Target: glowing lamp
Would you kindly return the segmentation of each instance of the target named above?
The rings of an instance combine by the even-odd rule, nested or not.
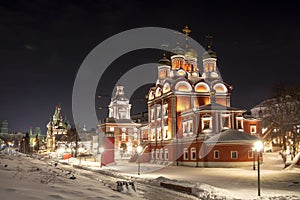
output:
[[[263,148],[263,143],[260,141],[256,141],[254,144],[254,149],[258,152],[260,152]]]
[[[100,153],[102,154],[104,151],[104,147],[100,147],[99,150]]]
[[[140,154],[141,153],[143,149],[142,146],[138,145],[140,146],[137,146],[137,153]]]

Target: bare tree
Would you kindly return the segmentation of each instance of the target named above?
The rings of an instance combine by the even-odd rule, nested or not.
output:
[[[299,143],[300,107],[300,87],[286,87],[284,84],[280,83],[275,86],[274,90],[274,94],[272,98],[264,102],[263,101],[263,106],[267,109],[264,109],[263,118],[264,123],[271,124],[275,124],[277,131],[272,136],[278,136],[282,138],[282,144],[285,151],[287,148],[287,144],[291,145],[294,155],[297,146],[299,146],[295,144]]]

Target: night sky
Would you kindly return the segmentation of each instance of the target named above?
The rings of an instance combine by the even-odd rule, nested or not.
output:
[[[272,88],[278,81],[298,85],[300,81],[298,71],[300,64],[299,56],[300,38],[300,15],[296,5],[287,1],[240,1],[244,3],[208,1],[199,2],[181,1],[148,1],[144,2],[136,0],[119,1],[103,0],[70,1],[48,0],[41,1],[35,0],[10,0],[0,2],[0,41],[1,77],[0,120],[8,119],[10,131],[28,131],[30,126],[34,127],[40,126],[43,132],[57,104],[62,105],[62,113],[72,124],[72,90],[77,71],[85,58],[93,48],[109,37],[122,31],[134,28],[151,26],[168,28],[180,31],[187,25],[192,29],[190,36],[205,46],[205,36],[209,34],[213,36],[214,49],[218,55],[218,67],[225,82],[233,86],[232,99],[231,103],[233,107],[249,109],[270,96]],[[96,98],[97,106],[105,107],[110,100],[108,95],[120,75],[136,65],[149,62],[156,62],[160,57],[160,51],[147,51],[138,51],[121,57],[109,68],[110,82],[102,78],[96,94],[104,97],[100,100]],[[144,96],[142,88],[132,101],[134,113],[142,110],[134,107],[134,101]],[[107,116],[107,109],[97,111],[99,118]]]

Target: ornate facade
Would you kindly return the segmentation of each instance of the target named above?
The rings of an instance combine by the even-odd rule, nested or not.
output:
[[[158,65],[158,78],[155,87],[150,88],[148,95],[148,131],[142,130],[143,148],[142,161],[149,161],[154,163],[196,166],[219,166],[248,165],[252,164],[253,155],[252,150],[253,143],[261,134],[261,121],[245,114],[247,110],[231,107],[230,99],[232,88],[233,87],[223,81],[217,67],[217,54],[213,50],[210,42],[207,46],[207,50],[202,56],[203,69],[201,74],[198,65],[198,57],[197,52],[186,44],[184,49],[178,45],[172,52],[169,60],[164,52],[164,54]],[[187,37],[190,31],[187,27],[183,30]]]
[[[104,120],[104,122],[100,123],[99,126],[100,132],[108,134],[114,137],[114,159],[123,159],[130,158],[135,151],[135,149],[138,144],[139,135],[138,128],[141,125],[138,123],[136,123],[131,120],[130,115],[131,105],[125,95],[123,86],[117,86],[115,95],[112,99],[108,107],[109,109],[109,117]]]

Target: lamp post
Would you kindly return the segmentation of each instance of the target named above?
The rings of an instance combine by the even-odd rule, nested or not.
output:
[[[83,148],[81,146],[78,150],[79,154],[79,165],[81,165],[81,158],[82,154],[81,153],[83,152]]]
[[[143,149],[142,146],[138,145],[140,146],[137,146],[138,160],[137,158],[138,166],[138,175],[140,175],[140,153],[141,153]]]
[[[99,150],[100,155],[99,153],[100,157],[99,155],[100,158],[99,159],[100,164],[100,168],[102,168],[102,156],[104,151],[104,147],[100,147]]]
[[[256,169],[255,164],[255,147],[252,147],[252,154],[253,166],[253,170],[255,170]]]
[[[260,141],[258,141],[254,143],[254,147],[257,152],[258,158],[258,165],[257,170],[258,168],[257,172],[258,170],[258,180],[257,178],[258,182],[258,196],[260,196],[260,151],[261,151],[263,147],[263,143]]]

